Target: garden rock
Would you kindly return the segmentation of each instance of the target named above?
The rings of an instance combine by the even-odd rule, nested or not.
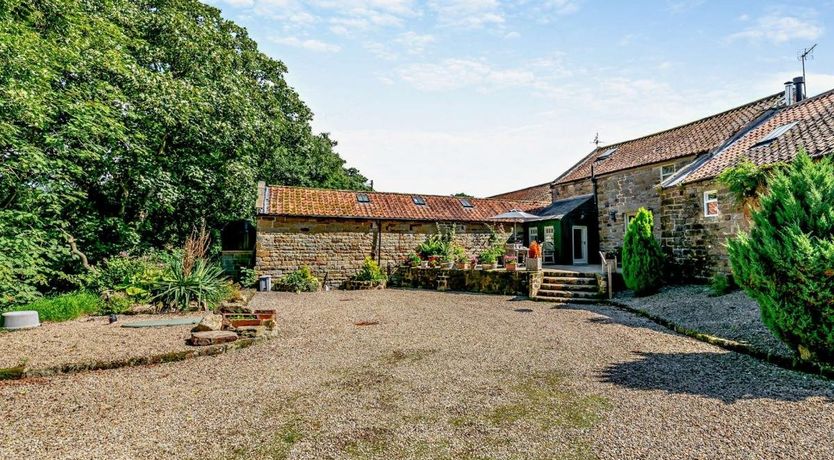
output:
[[[222,329],[223,325],[223,316],[219,314],[209,314],[204,316],[200,322],[192,329],[192,332],[211,331],[218,331]]]
[[[207,346],[237,341],[238,337],[234,332],[228,331],[203,331],[192,333],[189,343],[194,346]]]
[[[242,338],[258,338],[263,337],[272,333],[264,326],[243,326],[235,329],[235,332]]]

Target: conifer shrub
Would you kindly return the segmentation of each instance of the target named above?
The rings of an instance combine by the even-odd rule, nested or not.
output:
[[[640,296],[651,294],[657,291],[662,283],[663,255],[659,244],[653,235],[653,217],[651,212],[642,207],[628,226],[625,236],[622,257],[623,276],[626,286]]]
[[[779,338],[799,353],[802,359],[820,360],[829,363],[834,362],[834,162],[829,158],[814,163],[804,151],[800,151],[793,163],[785,170],[776,172],[768,182],[769,189],[760,199],[760,208],[752,214],[752,225],[749,233],[742,232],[728,243],[728,251],[735,281],[759,304],[763,322]]]

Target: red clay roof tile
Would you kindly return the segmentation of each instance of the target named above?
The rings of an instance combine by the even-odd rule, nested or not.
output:
[[[549,204],[549,200],[545,202],[491,199],[467,198],[474,207],[464,207],[460,201],[462,197],[393,193],[352,191],[280,186],[269,186],[268,210],[264,214],[280,216],[332,217],[347,218],[396,220],[478,222],[489,221],[492,217],[514,209],[529,211],[537,209]],[[357,199],[358,193],[366,193],[370,199],[370,203],[360,203]],[[416,195],[422,196],[425,200],[426,205],[416,205],[411,197]]]
[[[549,181],[548,183],[533,186],[522,189],[512,191],[499,194],[489,197],[493,199],[513,200],[530,201],[540,201],[551,202],[551,185]]]
[[[591,177],[591,166],[598,157],[612,148],[617,149],[608,159],[598,162],[595,167],[595,173],[599,175],[708,152],[716,148],[760,115],[777,104],[781,99],[781,94],[776,94],[721,113],[674,128],[629,141],[598,148],[566,173],[555,181],[556,185]]]

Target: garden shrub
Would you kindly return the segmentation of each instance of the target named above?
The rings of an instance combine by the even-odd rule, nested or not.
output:
[[[58,322],[72,320],[84,315],[98,314],[103,306],[99,296],[88,292],[74,292],[48,297],[44,297],[28,304],[14,307],[10,311],[16,311],[33,310],[38,312],[41,321],[45,321]]]
[[[652,213],[644,208],[640,208],[636,216],[628,226],[625,236],[622,258],[623,277],[627,287],[635,292],[639,296],[646,295],[656,292],[662,283],[663,255],[659,244],[652,233],[653,225],[653,218]]]
[[[194,301],[199,308],[211,309],[229,295],[228,283],[221,267],[204,259],[189,260],[181,257],[174,257],[169,260],[167,269],[160,280],[155,284],[153,300],[160,301],[164,307],[180,310],[188,309]],[[190,268],[187,263],[191,264]]]
[[[294,292],[298,293],[303,292],[315,292],[319,290],[320,286],[320,281],[312,273],[309,267],[305,266],[297,270],[286,275],[279,279],[275,286],[275,290]]]
[[[714,274],[710,281],[711,296],[718,297],[727,294],[735,288],[735,285],[732,276],[719,272]]]
[[[105,315],[114,314],[120,314],[130,310],[134,303],[134,301],[124,292],[120,292],[107,292],[101,299],[102,301],[100,313]]]
[[[759,199],[760,209],[752,213],[752,226],[749,233],[742,232],[728,243],[728,251],[735,281],[759,304],[763,322],[778,337],[799,353],[802,358],[834,362],[834,164],[829,157],[815,163],[804,151],[800,151],[793,163],[785,170],[777,171],[768,182],[769,191]]]
[[[137,257],[121,254],[105,260],[94,272],[90,286],[103,293],[111,291],[116,292],[123,292],[134,303],[149,302],[152,288],[160,282],[165,272],[165,266],[164,259],[170,259],[174,255],[149,254]]]
[[[359,272],[352,278],[357,281],[374,281],[378,282],[387,281],[387,276],[382,271],[377,262],[370,257],[366,256],[362,267]]]
[[[252,268],[244,267],[240,269],[239,279],[240,285],[244,288],[250,288],[255,287],[258,281],[258,277],[256,271]]]

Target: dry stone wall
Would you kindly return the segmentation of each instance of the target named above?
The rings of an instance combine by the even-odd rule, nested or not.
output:
[[[430,234],[439,232],[437,224],[426,222],[401,222],[361,220],[276,217],[259,217],[258,222],[256,253],[256,269],[259,275],[282,276],[303,266],[309,266],[316,276],[332,285],[340,285],[359,270],[366,256],[376,257],[378,249],[382,269],[401,265],[406,258]],[[457,223],[455,240],[465,248],[469,257],[474,257],[488,246],[491,233],[488,225],[477,223]],[[510,233],[499,226],[496,230],[499,239],[506,240]]]

